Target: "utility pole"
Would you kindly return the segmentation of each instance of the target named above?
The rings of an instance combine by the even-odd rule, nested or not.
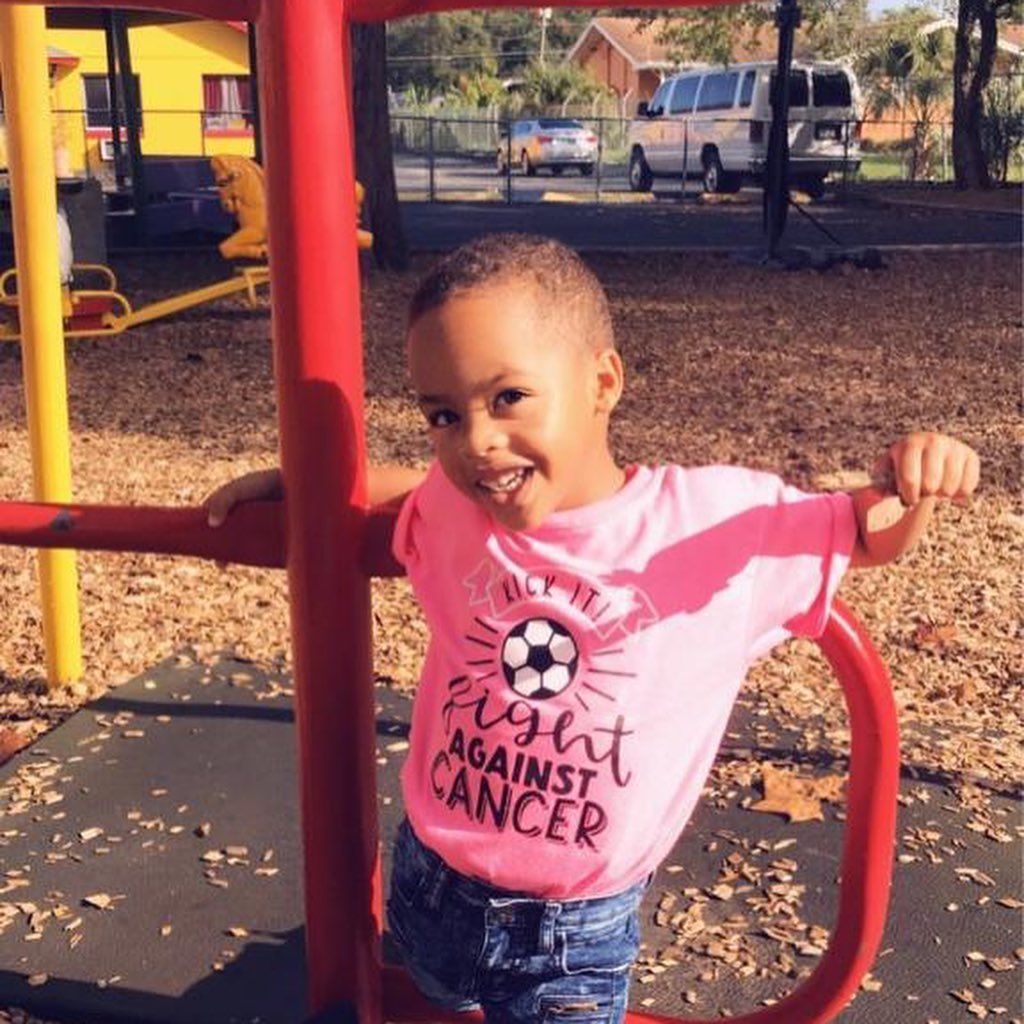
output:
[[[550,7],[539,8],[539,14],[541,22],[541,34],[539,59],[541,64],[545,64],[546,38],[548,21],[551,19],[553,9]]]

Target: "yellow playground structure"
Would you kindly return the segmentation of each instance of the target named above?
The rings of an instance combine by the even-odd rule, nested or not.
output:
[[[72,263],[71,282],[62,286],[62,314],[65,338],[90,337],[119,334],[133,327],[238,293],[245,293],[251,306],[257,303],[257,289],[269,283],[269,267],[264,263],[238,268],[233,276],[206,286],[166,298],[135,309],[118,289],[114,270],[102,264]],[[226,260],[248,259],[265,261],[267,257],[267,222],[263,168],[247,157],[228,154],[211,157],[211,164],[222,207],[237,218],[239,229],[219,244],[219,251]],[[0,341],[19,341],[21,337],[16,269],[11,268],[0,274]],[[372,246],[372,233],[361,229],[357,231],[359,248],[366,249]],[[356,182],[356,204],[361,210],[364,188]],[[81,287],[91,281],[93,287]]]

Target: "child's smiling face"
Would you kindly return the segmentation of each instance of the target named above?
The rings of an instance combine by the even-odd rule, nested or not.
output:
[[[584,330],[575,319],[551,307],[532,284],[515,280],[460,291],[418,317],[408,333],[409,372],[440,464],[451,482],[509,530],[527,530],[539,525],[552,512],[586,505],[614,493],[623,483],[623,473],[615,464],[607,444],[608,418],[622,391],[622,366],[613,347],[596,350],[574,333]]]

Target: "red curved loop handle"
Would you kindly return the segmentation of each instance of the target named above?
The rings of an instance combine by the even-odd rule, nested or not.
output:
[[[880,944],[885,923],[892,869],[899,773],[899,740],[896,711],[888,672],[860,624],[844,604],[837,600],[818,644],[831,665],[843,689],[851,724],[851,751],[846,823],[837,922],[828,950],[811,977],[779,1003],[743,1016],[730,1018],[733,1024],[828,1024],[843,1010],[872,964]],[[386,967],[383,990],[386,1019],[398,1022],[439,1021],[452,1022],[483,1021],[482,1013],[446,1014],[428,1005],[402,970]],[[644,1013],[628,1013],[629,1024],[665,1024],[680,1019]],[[686,1024],[714,1024],[689,1019]]]

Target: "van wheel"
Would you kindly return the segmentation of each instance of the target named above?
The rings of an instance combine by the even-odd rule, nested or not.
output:
[[[536,169],[533,165],[525,148],[521,153],[520,158],[520,166],[524,175],[531,176],[536,176]]]
[[[589,163],[579,165],[579,172],[581,176],[592,176],[594,172],[594,164]]]
[[[707,150],[702,154],[703,186],[705,192],[713,194],[737,193],[742,185],[738,175],[728,174],[724,170],[717,150],[712,148]]]
[[[823,198],[826,192],[825,181],[825,177],[819,175],[802,181],[799,186],[813,200],[819,200]]]
[[[636,148],[631,152],[628,171],[628,177],[631,190],[635,192],[650,192],[653,182],[653,176],[649,166],[646,161],[643,152],[640,148]]]

